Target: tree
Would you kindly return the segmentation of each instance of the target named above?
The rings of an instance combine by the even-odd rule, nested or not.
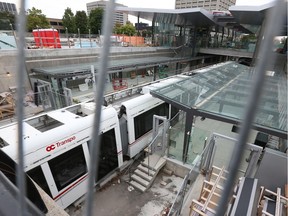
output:
[[[116,21],[114,28],[113,29],[113,33],[116,34],[122,34],[121,30],[122,24],[121,24],[117,22]]]
[[[135,34],[136,33],[136,29],[135,28],[132,24],[133,23],[128,23],[127,21],[127,24],[123,26],[120,27],[120,29],[121,33],[126,35],[131,36]]]
[[[67,28],[69,33],[76,33],[77,31],[75,19],[74,13],[72,12],[71,8],[67,7],[65,10],[63,17],[62,16],[63,26],[65,28]]]
[[[14,14],[4,11],[1,11],[0,14],[0,29],[3,30],[11,30],[11,25],[9,24],[12,24],[14,30],[15,28],[15,18]]]
[[[32,7],[32,9],[28,9],[27,22],[27,29],[30,33],[33,29],[40,28],[49,28],[50,26],[48,21],[46,17],[42,12],[40,9],[36,9],[35,7]]]
[[[95,8],[97,9],[94,9],[90,12],[89,17],[89,24],[91,31],[92,34],[98,34],[101,29],[102,25],[102,21],[104,12],[102,8]]]
[[[85,11],[77,11],[75,17],[75,21],[77,29],[79,28],[81,34],[87,34],[88,32],[88,20],[87,15]]]

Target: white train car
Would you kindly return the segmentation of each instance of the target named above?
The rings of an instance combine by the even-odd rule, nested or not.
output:
[[[133,157],[144,149],[149,144],[152,139],[153,115],[166,116],[168,120],[177,115],[178,109],[172,106],[157,98],[152,97],[149,93],[138,97],[122,103],[120,110],[119,116],[125,119],[124,123],[120,124],[120,127],[127,127],[122,134],[128,133],[128,140],[126,141],[128,144],[128,156]]]
[[[65,208],[71,204],[86,193],[87,188],[89,164],[90,155],[89,152],[89,145],[92,145],[91,140],[92,131],[93,127],[94,103],[86,103],[50,112],[25,120],[23,123],[24,152],[25,170],[32,179],[37,182],[56,203]],[[107,107],[102,110],[100,129],[102,138],[100,149],[98,175],[95,184],[119,167],[123,165],[122,149],[118,117],[116,110],[112,107]],[[0,128],[0,148],[15,161],[17,162],[17,125],[15,124]]]
[[[123,111],[123,116],[126,120],[128,136],[128,155],[132,158],[138,153],[145,148],[147,144],[151,141],[152,137],[151,132],[152,128],[153,114],[162,115],[167,115],[165,107],[164,102],[159,99],[153,98],[151,94],[146,94],[122,103],[121,110],[120,112]]]
[[[46,113],[24,120],[23,125],[24,152],[25,170],[30,177],[58,204],[64,209],[80,198],[86,193],[87,187],[89,164],[90,157],[89,148],[91,144],[95,104],[92,102],[86,102]],[[148,87],[146,94],[140,96],[123,102],[118,114],[114,107],[103,107],[101,116],[100,131],[101,138],[100,149],[98,173],[95,185],[103,180],[122,166],[124,155],[133,158],[145,148],[152,139],[153,115],[167,116],[169,120],[178,113],[178,109],[149,94]],[[0,128],[0,148],[5,153],[13,160],[17,163],[17,124],[12,124]],[[166,86],[185,78],[180,76],[171,80],[165,79]],[[156,89],[163,86],[162,80],[150,87]]]
[[[150,85],[144,86],[142,89],[142,93],[145,94],[150,93],[151,90],[155,90],[162,87],[168,86],[172,84],[182,80],[190,76],[182,75],[177,75],[172,77],[171,77],[161,80]]]

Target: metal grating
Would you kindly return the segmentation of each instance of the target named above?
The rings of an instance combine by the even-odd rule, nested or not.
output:
[[[244,116],[243,126],[241,129],[237,147],[235,150],[236,154],[232,163],[231,170],[224,191],[217,213],[217,215],[223,215],[226,208],[228,198],[231,192],[236,173],[233,171],[237,169],[243,150],[242,146],[246,143],[247,136],[251,127],[253,117],[254,118],[258,100],[263,84],[265,77],[263,71],[266,71],[267,63],[273,59],[270,54],[272,38],[280,31],[282,14],[284,14],[286,9],[285,2],[284,0],[279,0],[268,19],[266,21],[266,30],[263,34],[266,38],[261,42],[260,54],[264,53],[264,55],[259,57],[255,70],[255,81]],[[23,128],[21,123],[23,122],[23,109],[22,102],[24,90],[24,82],[23,84],[25,68],[25,54],[24,50],[25,44],[25,35],[26,17],[25,8],[26,2],[25,0],[21,0],[20,7],[20,13],[17,19],[18,24],[19,44],[17,67],[17,84],[18,88],[17,95],[17,110],[18,132],[18,142],[19,140],[18,154],[17,183],[19,190],[17,191],[19,208],[17,208],[17,215],[30,215],[31,204],[27,205],[25,187],[23,148]],[[98,159],[96,155],[97,150],[95,146],[99,146],[100,138],[98,135],[101,110],[101,104],[103,96],[103,92],[108,65],[108,58],[110,43],[110,37],[112,29],[112,19],[109,19],[115,8],[115,0],[110,0],[105,14],[103,31],[105,36],[103,49],[101,53],[99,68],[99,79],[100,81],[96,91],[95,100],[97,105],[94,122],[95,128],[93,135],[93,140],[96,144],[91,150],[92,154],[90,163],[91,171],[89,179],[89,184],[87,198],[86,216],[92,215],[92,206],[93,184],[97,168]],[[4,207],[2,203],[1,208]],[[38,214],[34,212],[34,215]]]

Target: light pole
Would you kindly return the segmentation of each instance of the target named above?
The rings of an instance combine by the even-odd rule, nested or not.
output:
[[[17,41],[14,29],[13,30],[13,26],[11,22],[9,25],[10,25],[11,30],[14,37],[15,42],[16,46],[17,49],[18,45],[17,47]]]
[[[70,43],[68,35],[68,29],[69,28],[65,27],[66,33],[67,42],[70,49]]]
[[[82,48],[81,40],[80,35],[80,29],[78,27],[78,35],[80,44],[80,48]]]
[[[91,35],[91,30],[89,28],[89,34],[90,46],[92,48]]]
[[[38,24],[36,27],[37,27],[38,36],[41,49],[43,48],[42,39],[40,35],[39,28]]]

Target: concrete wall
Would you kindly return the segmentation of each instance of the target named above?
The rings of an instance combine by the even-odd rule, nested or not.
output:
[[[174,175],[184,178],[189,172],[191,168],[192,167],[188,167],[188,165],[183,165],[183,163],[179,161],[168,158],[166,158],[166,162],[165,169],[172,171]]]
[[[5,91],[9,91],[9,87],[17,86],[16,85],[16,81],[15,76],[16,78],[17,64],[17,55],[16,51],[12,50],[1,50],[0,53],[0,93]],[[9,75],[7,75],[7,72],[9,72]]]
[[[281,152],[266,148],[266,151],[263,158],[261,162],[258,170],[255,176],[255,178],[259,179],[259,184],[272,191],[276,192],[278,186],[279,187],[283,190],[284,190],[284,185],[287,184],[287,154]]]

